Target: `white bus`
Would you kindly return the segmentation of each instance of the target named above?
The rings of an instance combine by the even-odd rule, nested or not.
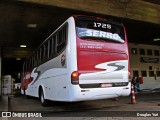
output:
[[[130,79],[129,60],[128,49],[128,45],[125,28],[122,24],[108,20],[96,17],[80,16],[73,16],[69,18],[56,30],[44,41],[24,63],[21,91],[21,93],[30,96],[39,97],[42,104],[43,105],[47,104],[47,100],[72,102],[73,101],[81,101],[102,99],[113,98],[120,96],[128,96],[130,93],[131,85],[129,81]]]

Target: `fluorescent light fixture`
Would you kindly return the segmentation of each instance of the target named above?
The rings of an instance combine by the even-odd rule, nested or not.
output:
[[[36,28],[37,26],[37,24],[27,24],[27,27],[30,28]]]
[[[21,60],[21,58],[16,58],[16,60]]]
[[[160,41],[160,38],[156,38],[154,39],[152,40],[154,41]]]
[[[25,45],[20,45],[20,47],[24,48],[28,46]]]

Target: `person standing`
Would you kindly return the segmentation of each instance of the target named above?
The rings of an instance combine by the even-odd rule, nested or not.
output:
[[[140,92],[140,80],[138,75],[136,78],[136,91],[139,92]]]
[[[134,87],[134,91],[136,91],[136,77],[134,75],[131,82],[132,83]]]

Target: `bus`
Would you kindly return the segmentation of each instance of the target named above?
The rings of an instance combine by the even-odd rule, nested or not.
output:
[[[21,93],[27,96],[31,96],[39,98],[43,106],[47,104],[48,100],[55,101],[62,101],[69,102],[82,101],[103,99],[114,98],[121,96],[129,96],[131,88],[128,46],[126,31],[124,25],[120,23],[110,20],[105,19],[98,17],[80,15],[76,15],[70,17],[58,28],[36,49],[30,57],[25,60],[23,67],[23,71],[22,80]]]

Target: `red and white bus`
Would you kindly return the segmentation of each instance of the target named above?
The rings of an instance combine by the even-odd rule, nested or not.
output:
[[[69,18],[56,30],[42,43],[38,49],[34,51],[33,55],[28,58],[24,63],[24,68],[22,80],[21,93],[30,96],[39,97],[42,104],[43,105],[47,104],[47,100],[58,101],[68,101],[66,102],[79,101],[93,100],[102,99],[113,98],[121,96],[129,96],[131,87],[130,81],[129,58],[128,45],[125,28],[122,24],[109,20],[96,17],[81,16],[79,15],[77,16],[73,16]]]

